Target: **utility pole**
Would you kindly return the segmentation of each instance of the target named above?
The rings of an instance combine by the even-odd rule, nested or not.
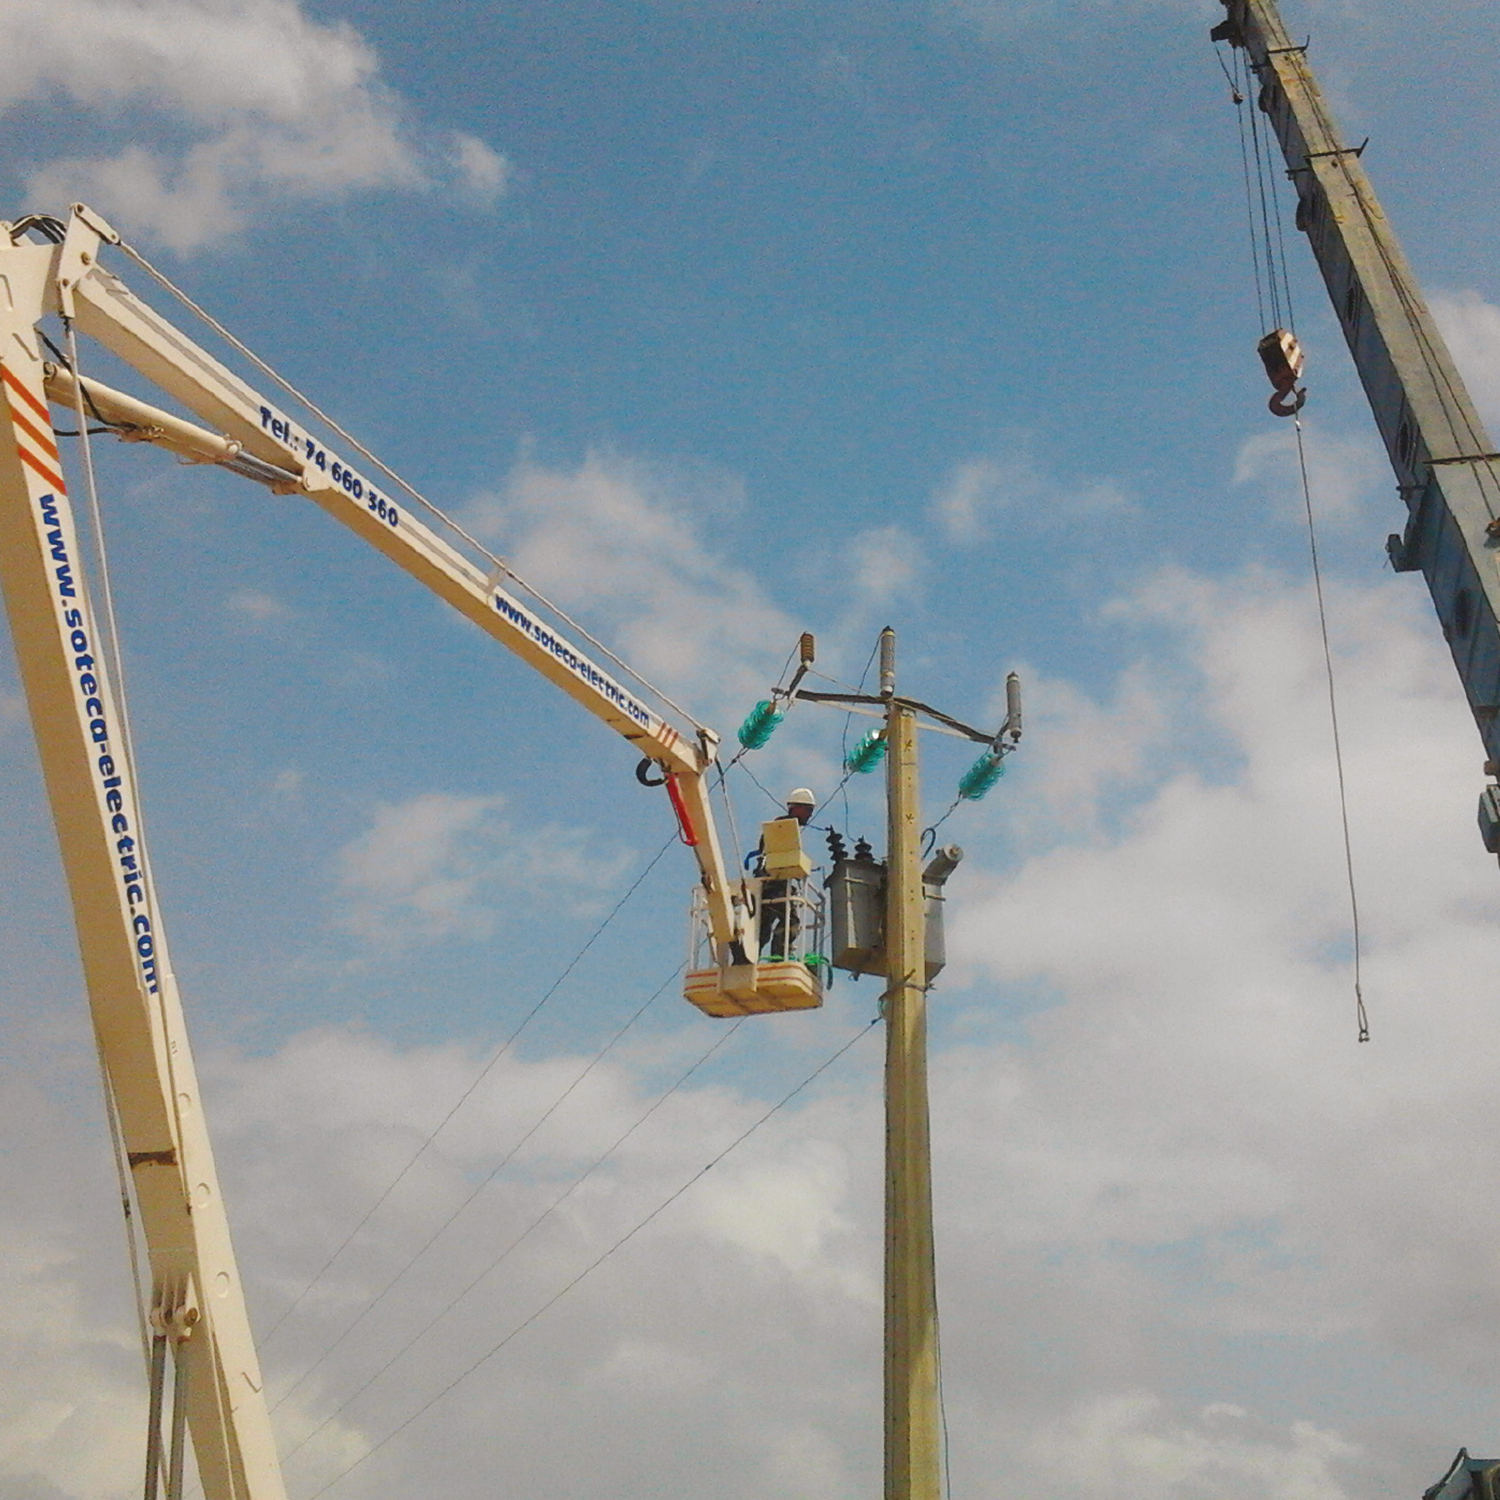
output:
[[[887,988],[883,999],[886,1025],[885,1361],[884,1398],[886,1500],[938,1500],[940,1487],[937,1325],[926,1038],[925,904],[920,864],[920,813],[916,710],[895,697],[895,633],[887,626],[880,637],[880,693],[886,704],[888,835],[886,913]]]
[[[962,855],[960,849],[941,850],[925,873],[922,868],[917,733],[923,727],[986,747],[959,783],[959,798],[978,801],[1000,776],[1003,758],[1014,750],[1021,734],[1020,682],[1013,672],[1006,680],[1007,716],[998,732],[981,731],[918,700],[896,695],[895,631],[888,626],[881,632],[879,696],[800,688],[801,672],[783,696],[813,702],[883,719],[883,729],[871,732],[845,762],[850,771],[873,769],[883,749],[887,768],[888,841],[883,923],[875,906],[851,905],[843,919],[851,929],[834,939],[833,965],[858,973],[883,973],[888,981],[881,1004],[887,1032],[885,1076],[886,1159],[884,1286],[884,1500],[939,1500],[941,1481],[938,1343],[926,1037],[926,991],[942,962],[938,947],[929,948],[928,908]],[[840,942],[847,944],[850,957],[839,957]]]

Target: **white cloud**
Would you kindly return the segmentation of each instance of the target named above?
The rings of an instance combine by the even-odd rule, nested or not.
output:
[[[1035,1055],[983,1063],[960,1088],[961,1113],[978,1139],[1014,1139],[1011,1236],[1049,1242],[1160,1246],[1192,1242],[1207,1269],[1215,1320],[1293,1338],[1357,1329],[1426,1359],[1472,1362],[1500,1324],[1500,1307],[1462,1237],[1436,1230],[1445,1202],[1489,1169],[1492,1105],[1478,1075],[1453,1097],[1453,1037],[1482,1024],[1492,997],[1471,979],[1500,960],[1492,866],[1472,830],[1481,751],[1419,597],[1394,578],[1375,588],[1333,590],[1343,731],[1374,1043],[1355,1047],[1347,897],[1316,620],[1307,596],[1264,575],[1215,585],[1166,575],[1143,589],[1134,617],[1166,626],[1202,676],[1204,716],[1233,750],[1217,782],[1169,760],[1108,840],[1039,853],[981,899],[957,907],[952,949],[1008,986],[1041,983],[1058,1003],[1034,1018]],[[1167,735],[1190,728],[1178,700]]]
[[[508,160],[474,135],[460,133],[455,138],[454,163],[460,182],[475,201],[485,207],[493,207],[506,192],[512,169]]]
[[[1130,501],[1122,489],[1111,480],[1080,481],[1061,477],[1037,462],[1030,453],[1028,440],[1018,437],[1007,445],[1007,452],[983,454],[956,462],[932,496],[931,509],[937,523],[950,540],[966,544],[988,536],[1002,516],[1006,526],[1031,528],[1061,518],[1071,519],[1128,508]]]
[[[1282,1431],[1267,1430],[1240,1407],[1219,1403],[1182,1417],[1174,1417],[1159,1399],[1143,1392],[1102,1398],[1082,1405],[1035,1434],[1031,1444],[1037,1466],[1051,1462],[1060,1481],[1083,1492],[1135,1495],[1187,1494],[1202,1500],[1343,1500],[1347,1493],[1337,1474],[1337,1464],[1359,1451],[1338,1435],[1298,1421]]]
[[[340,925],[357,935],[391,945],[452,935],[480,937],[494,931],[501,893],[547,893],[573,910],[589,910],[591,900],[618,882],[626,855],[600,855],[593,838],[580,830],[550,826],[521,832],[502,813],[504,799],[431,792],[377,808],[370,827],[343,849],[336,860]]]
[[[263,624],[288,618],[293,614],[290,607],[277,597],[262,590],[237,590],[226,599],[227,608],[234,614],[255,624]]]
[[[243,228],[256,204],[279,199],[326,199],[377,188],[421,190],[454,170],[471,191],[492,201],[505,189],[504,160],[473,136],[459,137],[453,167],[423,143],[399,97],[382,81],[375,50],[347,23],[327,24],[308,16],[294,0],[66,0],[54,6],[2,0],[0,14],[9,42],[0,66],[0,114],[52,97],[64,97],[100,120],[100,138],[122,142],[116,152],[39,162],[28,174],[28,203],[55,212],[75,199],[91,202],[129,232],[142,232],[181,252],[221,240]],[[139,127],[121,122],[148,119],[155,142],[142,142]]]
[[[869,602],[895,601],[900,595],[913,593],[922,570],[922,553],[916,539],[899,526],[890,525],[857,533],[850,541],[849,548],[853,585],[857,593],[868,597]]]
[[[1481,416],[1493,435],[1500,430],[1500,309],[1473,290],[1433,295],[1429,305]]]
[[[512,472],[503,491],[481,497],[469,510],[470,521],[488,539],[497,542],[519,575],[575,613],[637,671],[701,717],[735,723],[766,690],[803,627],[768,599],[749,573],[701,540],[705,519],[742,502],[738,485],[716,474],[674,472],[593,451],[571,472],[523,460]]]
[[[1371,498],[1390,483],[1388,466],[1374,439],[1327,435],[1305,422],[1303,438],[1315,524],[1346,527],[1362,521]],[[1295,432],[1285,423],[1244,440],[1236,456],[1233,478],[1235,485],[1258,486],[1260,492],[1274,497],[1273,506],[1284,522],[1306,525]]]

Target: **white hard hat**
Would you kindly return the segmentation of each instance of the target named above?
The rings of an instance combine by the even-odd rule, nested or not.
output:
[[[797,788],[790,792],[786,799],[787,805],[815,805],[817,800],[814,793],[809,788]]]

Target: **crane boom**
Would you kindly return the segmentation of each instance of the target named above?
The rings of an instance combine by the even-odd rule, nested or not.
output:
[[[1296,223],[1309,239],[1408,509],[1404,532],[1388,540],[1389,557],[1396,571],[1422,571],[1490,761],[1500,766],[1500,485],[1499,459],[1361,162],[1363,147],[1351,148],[1341,138],[1309,63],[1306,48],[1289,37],[1274,0],[1223,0],[1228,14],[1211,35],[1244,49],[1261,85],[1258,105],[1272,123],[1297,193]]]
[[[816,972],[784,951],[762,964],[753,904],[758,883],[727,874],[709,797],[717,737],[698,726],[680,730],[583,652],[522,597],[526,586],[502,563],[469,557],[177,329],[98,263],[101,246],[119,243],[110,226],[80,204],[66,223],[35,218],[0,230],[0,577],[74,909],[94,1030],[149,1258],[152,1394],[146,1496],[155,1495],[166,1347],[173,1349],[177,1381],[167,1493],[181,1493],[180,1422],[188,1424],[206,1500],[284,1500],[285,1494],[178,995],[149,870],[119,690],[96,621],[48,405],[50,399],[113,426],[124,439],[157,444],[189,460],[221,464],[280,493],[308,496],[625,738],[664,774],[684,838],[697,859],[708,966],[689,976],[686,996],[715,1016],[806,1008],[822,1000]],[[208,425],[201,426],[45,359],[38,325],[48,312],[99,342]],[[52,244],[25,238],[38,228]]]
[[[214,1500],[283,1500],[284,1495],[256,1357],[177,992],[143,843],[136,789],[116,691],[90,599],[48,409],[34,323],[53,270],[53,250],[0,240],[0,576],[70,890],[93,1024],[147,1251],[152,1283],[150,1323],[154,1339],[170,1339],[185,1380],[186,1412],[205,1494]]]

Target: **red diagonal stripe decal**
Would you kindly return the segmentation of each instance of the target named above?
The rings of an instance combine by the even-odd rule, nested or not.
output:
[[[46,432],[38,428],[12,406],[11,413],[12,419],[19,428],[30,437],[33,441],[55,464],[59,462],[59,455],[49,428]]]
[[[50,424],[50,414],[45,404],[39,401],[12,371],[8,366],[0,363],[0,376],[8,387],[39,417]]]
[[[22,462],[31,468],[59,493],[66,494],[64,482],[61,476],[51,470],[38,458],[23,447],[18,445],[16,451]]]

